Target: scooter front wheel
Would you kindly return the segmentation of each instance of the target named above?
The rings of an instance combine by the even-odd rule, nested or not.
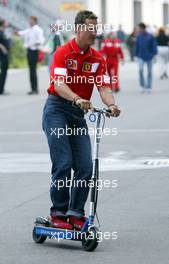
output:
[[[33,229],[32,235],[33,239],[36,243],[41,244],[47,239],[47,237],[43,235],[37,235],[35,231],[35,226]]]
[[[98,245],[98,239],[97,234],[98,234],[96,229],[93,228],[91,229],[85,233],[83,238],[82,241],[82,246],[85,251],[90,251],[90,252],[95,250]]]

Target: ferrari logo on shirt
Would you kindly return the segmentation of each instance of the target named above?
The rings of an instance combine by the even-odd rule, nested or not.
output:
[[[82,67],[82,71],[86,72],[95,73],[97,70],[99,66],[99,63],[94,63],[84,62]]]
[[[67,68],[70,69],[77,70],[77,60],[69,59],[67,61]]]
[[[84,62],[82,67],[82,71],[89,72],[91,72],[92,68],[92,63]]]

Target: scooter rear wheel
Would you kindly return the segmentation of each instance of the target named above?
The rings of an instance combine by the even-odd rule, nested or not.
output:
[[[37,235],[35,232],[35,226],[33,229],[32,235],[33,239],[36,243],[41,244],[47,239],[47,237],[42,235]]]
[[[98,240],[97,233],[96,229],[93,228],[91,229],[85,233],[85,234],[82,240],[82,246],[85,251],[90,251],[90,252],[95,250],[98,245]]]

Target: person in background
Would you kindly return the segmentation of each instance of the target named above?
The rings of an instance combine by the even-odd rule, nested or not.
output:
[[[27,49],[27,56],[30,74],[31,91],[27,93],[30,95],[38,94],[38,87],[37,74],[36,70],[38,61],[38,52],[41,48],[41,47],[44,42],[44,38],[43,31],[38,24],[38,20],[37,17],[31,16],[30,19],[29,24],[30,22],[30,26],[28,29],[19,31],[17,32],[19,36],[23,37],[24,39],[24,45]]]
[[[104,36],[103,32],[97,32],[96,40],[98,41],[98,50],[102,49],[101,48],[102,43],[104,38]]]
[[[48,39],[47,43],[44,48],[44,53],[45,51],[48,55],[48,67],[50,73],[50,68],[54,53],[58,47],[64,44],[64,39],[62,34],[59,30],[59,24],[56,23],[51,29],[51,33]]]
[[[8,4],[8,0],[1,0],[1,2],[3,6],[7,6]]]
[[[8,93],[5,93],[4,88],[7,75],[8,67],[9,56],[9,52],[10,44],[4,33],[5,30],[7,25],[5,21],[4,20],[0,20],[0,65],[1,69],[0,76],[0,95],[5,95]]]
[[[147,29],[146,27],[147,32],[151,34],[156,37],[158,33],[158,27],[155,25],[147,25]]]
[[[126,37],[126,35],[123,30],[122,27],[122,25],[119,25],[119,28],[117,32],[117,38],[121,41],[122,47],[125,43]]]
[[[121,46],[121,42],[117,37],[117,36],[116,32],[111,32],[105,40],[103,41],[101,50],[100,51],[101,54],[106,56],[107,71],[110,77],[112,84],[113,90],[114,92],[118,92],[120,90],[119,79],[119,62],[120,58],[123,62],[124,61],[124,57]]]
[[[154,57],[157,53],[157,45],[155,37],[151,34],[146,31],[146,26],[144,23],[140,23],[139,25],[138,23],[138,34],[136,38],[136,42],[135,55],[138,59],[139,71],[140,85],[142,88],[143,93],[145,90],[149,93],[151,92],[152,84],[152,73],[153,59]],[[147,66],[147,79],[145,82],[144,73],[144,64],[148,65]]]
[[[165,32],[164,28],[160,28],[158,34],[158,36],[156,37],[158,48],[158,57],[160,69],[160,79],[168,78],[167,70],[168,66],[169,58],[169,38],[165,33]]]
[[[133,61],[134,61],[135,52],[135,48],[136,34],[136,28],[134,28],[133,32],[130,34],[126,40],[126,42],[129,52],[130,56],[130,60]]]

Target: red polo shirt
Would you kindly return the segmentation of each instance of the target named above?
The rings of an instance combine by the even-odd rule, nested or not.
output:
[[[92,94],[94,83],[98,88],[103,87],[108,87],[112,88],[110,82],[110,78],[106,74],[106,64],[104,59],[101,54],[92,48],[90,48],[85,52],[80,49],[75,39],[75,38],[70,41],[56,50],[54,55],[51,67],[50,78],[50,86],[48,89],[48,93],[51,94],[58,95],[54,88],[54,81],[56,80],[60,81],[64,81],[74,93],[83,98],[89,100]]]

